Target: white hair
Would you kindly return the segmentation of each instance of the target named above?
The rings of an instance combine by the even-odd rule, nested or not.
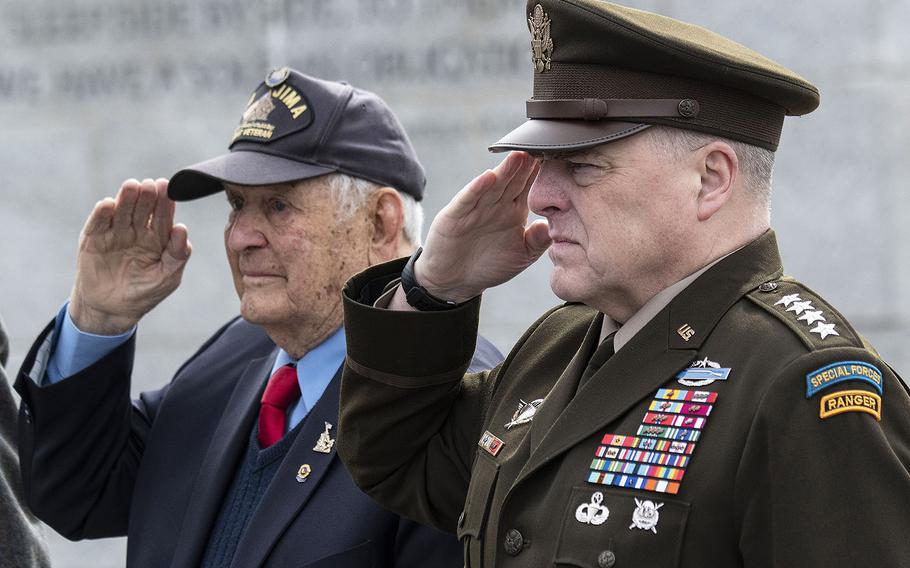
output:
[[[371,181],[338,172],[326,175],[326,181],[342,219],[348,219],[367,204],[369,197],[377,190],[384,186]],[[405,240],[417,248],[421,243],[421,235],[424,216],[421,205],[412,195],[396,190],[403,205],[403,223],[402,234]]]
[[[682,151],[691,151],[700,148],[713,141],[718,140],[728,144],[735,152],[739,162],[739,168],[745,186],[751,195],[766,207],[770,207],[774,159],[774,153],[764,148],[714,135],[678,128],[655,125],[645,130],[644,134],[648,136],[653,146],[673,156],[679,157]]]

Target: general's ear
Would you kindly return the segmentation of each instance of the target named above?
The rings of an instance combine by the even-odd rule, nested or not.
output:
[[[372,231],[369,260],[370,265],[376,264],[397,258],[401,242],[404,219],[404,210],[401,198],[397,191],[389,187],[382,187],[372,194],[370,204],[370,218],[372,225]]]
[[[706,221],[719,211],[731,197],[734,184],[737,178],[739,165],[737,155],[731,146],[724,142],[717,140],[704,146],[696,151],[701,182],[698,198],[697,214],[699,221]]]

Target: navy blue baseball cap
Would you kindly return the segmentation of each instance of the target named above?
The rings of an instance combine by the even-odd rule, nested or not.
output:
[[[399,121],[387,104],[375,93],[355,88],[346,83],[318,79],[285,67],[272,70],[252,94],[231,141],[228,153],[182,169],[172,176],[168,190],[169,197],[177,201],[191,200],[222,191],[225,183],[248,186],[267,185],[292,182],[336,172],[347,174],[399,190],[421,201],[426,183],[425,172],[408,137]]]

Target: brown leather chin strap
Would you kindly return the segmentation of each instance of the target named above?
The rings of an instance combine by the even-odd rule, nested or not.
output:
[[[585,98],[579,99],[527,100],[526,105],[528,118],[537,119],[579,119],[590,120],[655,117],[667,117],[688,119],[697,117],[700,110],[699,103],[693,99],[607,99]]]

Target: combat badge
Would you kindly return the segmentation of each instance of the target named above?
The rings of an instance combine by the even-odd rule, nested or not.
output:
[[[543,402],[543,399],[537,399],[530,402],[526,402],[520,399],[517,409],[509,422],[504,425],[507,430],[513,427],[531,422],[537,410]]]
[[[529,28],[532,34],[531,44],[532,50],[532,59],[536,72],[541,73],[550,69],[551,65],[551,58],[554,47],[553,41],[550,35],[550,29],[551,21],[541,5],[537,4],[534,8],[533,13],[528,19]]]
[[[504,445],[503,441],[488,431],[485,431],[478,443],[479,446],[492,456],[496,456]]]
[[[881,394],[883,393],[883,386],[881,370],[871,364],[859,361],[842,361],[825,366],[806,375],[806,398],[810,398],[825,388],[845,381],[856,380],[864,381],[870,384]]]
[[[325,431],[321,433],[316,444],[313,448],[313,451],[326,454],[330,453],[336,441],[330,437],[329,431],[333,428],[331,424],[325,421]]]
[[[576,510],[575,516],[577,521],[584,524],[588,524],[597,526],[603,524],[608,518],[610,513],[608,508],[602,504],[603,500],[603,495],[600,491],[593,493],[590,503],[582,503]]]
[[[635,497],[637,507],[633,513],[632,523],[629,527],[630,530],[634,528],[651,531],[657,535],[657,525],[659,521],[659,510],[664,503],[656,504],[653,501],[647,500],[642,501]]]
[[[845,412],[862,412],[870,414],[880,421],[881,417],[881,397],[872,392],[863,390],[846,390],[823,396],[820,401],[820,418],[825,419]]]
[[[677,374],[677,379],[679,383],[686,386],[697,387],[710,385],[715,381],[722,381],[728,379],[731,369],[729,368],[722,368],[718,363],[711,361],[706,356],[704,359],[693,362],[689,368],[684,370]]]

